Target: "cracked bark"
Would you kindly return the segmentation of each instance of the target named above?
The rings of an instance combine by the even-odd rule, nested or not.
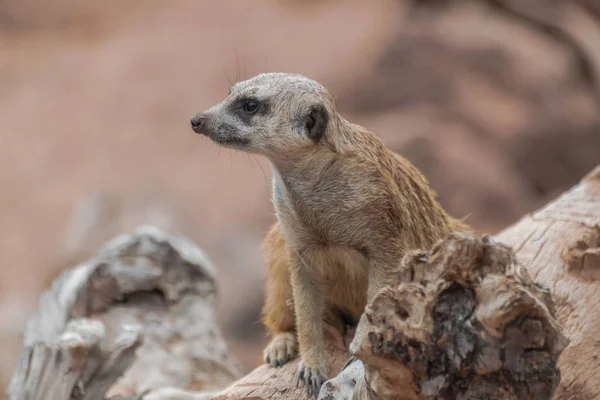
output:
[[[109,242],[95,257],[60,275],[49,290],[41,298],[38,310],[28,321],[24,335],[24,351],[7,393],[9,400],[80,400],[112,398],[117,399],[138,399],[138,394],[146,393],[144,399],[163,400],[176,398],[194,400],[204,399],[242,375],[230,356],[213,319],[213,306],[216,290],[212,265],[200,249],[183,237],[172,236],[154,227],[141,227],[132,234],[124,234]]]
[[[600,298],[598,294],[600,290],[600,167],[597,167],[576,186],[542,209],[524,218],[498,235],[498,239],[517,248],[518,257],[527,267],[534,280],[550,288],[554,297],[557,316],[570,343],[561,356],[559,362],[562,378],[555,395],[556,399],[582,400],[600,397],[600,342],[597,337],[600,326]]]

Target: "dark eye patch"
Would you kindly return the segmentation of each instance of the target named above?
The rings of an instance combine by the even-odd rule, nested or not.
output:
[[[251,122],[253,117],[257,115],[267,115],[269,108],[269,103],[267,100],[261,101],[257,99],[250,97],[243,97],[236,100],[231,104],[230,108],[230,112],[234,114],[248,126]]]

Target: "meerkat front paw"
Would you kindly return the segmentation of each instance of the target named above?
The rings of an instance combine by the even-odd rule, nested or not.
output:
[[[295,334],[291,332],[283,332],[285,333],[280,333],[274,336],[263,352],[263,358],[265,363],[270,364],[275,367],[280,367],[297,355],[298,351],[298,346]]]
[[[300,381],[303,381],[306,389],[306,393],[309,398],[312,394],[317,399],[322,384],[328,380],[326,376],[326,372],[324,367],[313,367],[306,365],[303,360],[299,365],[299,367],[296,385],[298,388]]]

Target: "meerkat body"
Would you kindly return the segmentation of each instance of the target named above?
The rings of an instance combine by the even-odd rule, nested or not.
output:
[[[247,81],[237,83],[227,100],[192,118],[192,129],[225,146],[267,156],[273,166],[272,199],[278,221],[271,227],[263,242],[269,266],[263,320],[272,337],[264,352],[264,361],[279,366],[301,353],[299,376],[316,395],[328,372],[324,357],[323,325],[326,320],[336,324],[336,313],[347,315],[357,321],[367,303],[380,289],[394,281],[396,268],[407,250],[426,249],[455,230],[470,230],[467,226],[449,216],[440,206],[426,179],[410,162],[389,150],[373,133],[358,125],[350,123],[338,114],[332,98],[320,84],[302,76],[289,74],[263,74]]]

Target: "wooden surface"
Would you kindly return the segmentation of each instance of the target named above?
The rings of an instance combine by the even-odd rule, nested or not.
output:
[[[416,252],[405,257],[400,268],[400,284],[381,291],[366,308],[350,347],[351,353],[364,363],[364,385],[359,383],[355,399],[454,399],[551,399],[561,377],[555,363],[568,343],[553,313],[551,298],[547,290],[536,285],[531,279],[524,265],[518,262],[511,248],[488,237],[479,239],[471,235],[456,233],[427,252]],[[326,399],[334,385],[326,384],[319,398]]]
[[[525,264],[534,280],[551,288],[556,304],[556,312],[565,334],[571,342],[559,360],[562,379],[555,398],[562,400],[584,400],[600,398],[600,166],[589,174],[576,186],[542,209],[524,218],[498,235],[498,239],[514,247],[521,262]]]
[[[202,392],[213,393],[242,375],[230,356],[213,319],[213,311],[216,289],[212,265],[202,251],[184,237],[173,236],[153,227],[141,227],[132,234],[121,235],[107,244],[96,257],[60,275],[49,290],[41,297],[38,310],[28,321],[24,335],[24,350],[8,391],[9,400],[58,400],[103,399],[107,396],[130,396],[144,393],[155,400],[168,399],[168,394],[180,389],[198,391],[189,399],[202,399]]]

